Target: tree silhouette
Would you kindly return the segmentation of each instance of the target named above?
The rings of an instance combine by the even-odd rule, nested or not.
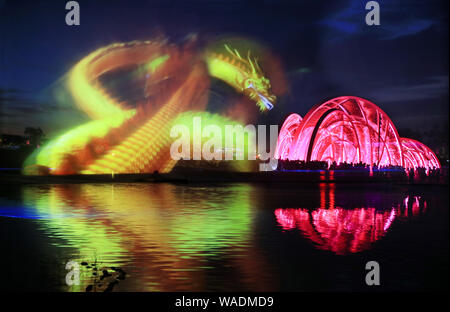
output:
[[[26,127],[24,133],[30,142],[30,144],[36,146],[41,144],[42,139],[45,135],[41,128]]]

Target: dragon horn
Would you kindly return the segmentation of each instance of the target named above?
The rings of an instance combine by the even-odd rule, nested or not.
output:
[[[259,65],[258,60],[259,59],[255,58],[255,65],[258,71],[261,71],[261,69]]]
[[[225,47],[228,52],[232,55],[242,60],[243,60],[239,53],[236,49],[232,50],[227,44],[224,44]]]
[[[252,69],[252,72],[256,74],[257,72],[256,68],[251,59],[251,53],[249,49],[247,55],[248,61]]]
[[[237,49],[234,49],[235,52],[237,56],[241,59],[242,59],[242,58],[239,53]]]

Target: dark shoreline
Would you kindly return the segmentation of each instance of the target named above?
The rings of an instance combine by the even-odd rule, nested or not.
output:
[[[176,170],[170,173],[124,174],[75,175],[53,176],[48,175],[44,176],[29,176],[23,175],[17,172],[6,172],[0,174],[0,184],[56,184],[79,183],[211,183],[232,183],[241,182],[264,183],[370,183],[426,185],[437,185],[448,186],[448,174],[437,176],[433,176],[416,179],[408,178],[404,172],[397,171],[391,172],[382,171],[374,172],[372,176],[366,171],[357,172],[353,171],[334,170],[315,170],[299,172],[278,171],[264,172],[238,172],[206,170]]]

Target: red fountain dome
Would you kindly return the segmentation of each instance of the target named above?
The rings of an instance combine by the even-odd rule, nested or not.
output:
[[[440,164],[434,153],[425,145],[412,139],[400,138],[395,126],[385,112],[372,102],[355,96],[341,96],[312,107],[303,119],[297,114],[292,114],[287,117],[280,131],[274,158],[285,160],[318,161],[354,164],[361,163],[369,165],[386,166],[401,166],[407,169],[422,167],[426,169],[440,168]]]

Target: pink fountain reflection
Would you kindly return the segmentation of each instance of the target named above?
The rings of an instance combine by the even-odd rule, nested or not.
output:
[[[301,208],[293,209],[294,208],[275,209],[275,216],[280,226],[285,230],[293,230],[298,229],[306,237],[311,240],[318,249],[331,251],[339,255],[343,255],[360,252],[371,248],[373,244],[384,236],[392,225],[395,220],[418,216],[421,213],[425,212],[426,206],[426,202],[419,196],[408,196],[401,202],[393,205],[391,209],[381,211],[373,207],[366,207],[347,209],[338,206],[334,204],[334,187],[331,187],[327,193],[325,188],[322,184],[321,191],[321,207],[313,210]],[[324,206],[327,199],[325,195],[329,195],[328,202],[328,207]]]

